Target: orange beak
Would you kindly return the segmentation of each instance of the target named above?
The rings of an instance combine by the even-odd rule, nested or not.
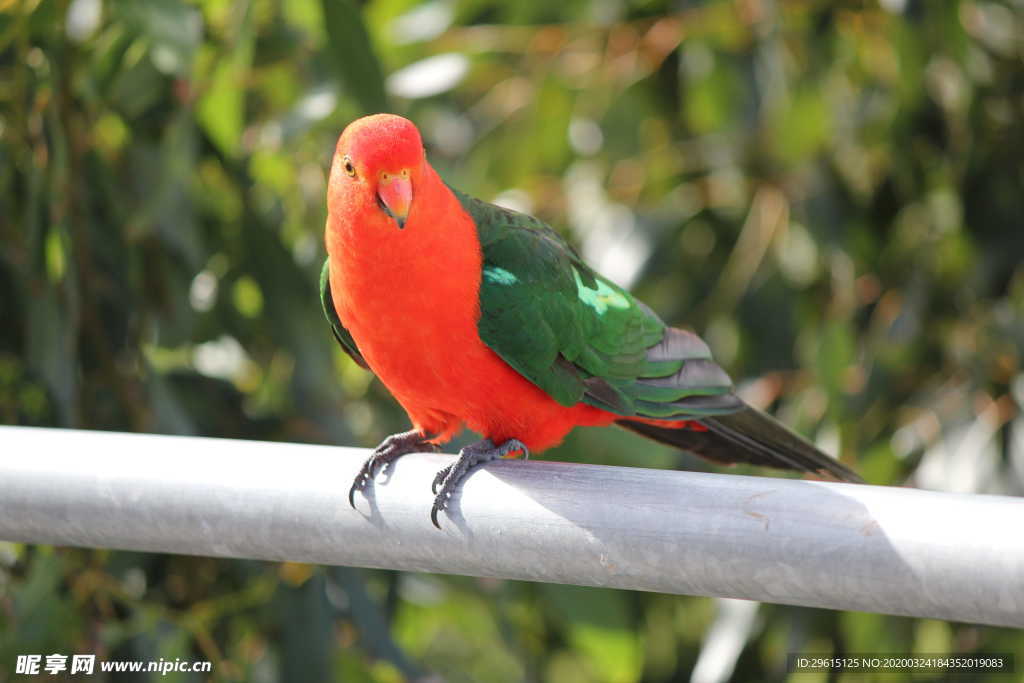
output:
[[[377,193],[378,203],[383,211],[397,222],[399,229],[404,228],[412,199],[412,190],[411,181],[406,173],[396,175],[383,175],[379,181]]]

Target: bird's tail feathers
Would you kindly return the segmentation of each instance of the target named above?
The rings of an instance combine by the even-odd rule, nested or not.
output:
[[[616,420],[618,425],[659,442],[689,451],[707,459],[726,464],[742,463],[808,472],[848,482],[864,483],[860,476],[767,414],[747,405],[736,413],[698,419],[699,423],[706,427],[706,431],[661,426],[627,419]]]

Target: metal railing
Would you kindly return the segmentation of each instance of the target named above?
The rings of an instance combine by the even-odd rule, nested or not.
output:
[[[1024,499],[759,477],[528,461],[493,462],[469,476],[436,530],[429,521],[432,477],[453,456],[416,453],[399,459],[390,477],[382,476],[352,510],[347,501],[348,488],[367,452],[361,449],[234,440],[0,426],[0,539],[23,542],[413,570],[723,597],[1024,627]]]

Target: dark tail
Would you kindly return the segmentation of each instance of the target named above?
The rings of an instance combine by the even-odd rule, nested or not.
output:
[[[748,406],[733,414],[702,418],[697,421],[707,427],[707,431],[662,427],[626,419],[616,421],[618,425],[659,442],[674,446],[720,463],[742,463],[808,472],[831,477],[846,482],[865,483],[859,475],[826,454],[770,416],[754,408]]]

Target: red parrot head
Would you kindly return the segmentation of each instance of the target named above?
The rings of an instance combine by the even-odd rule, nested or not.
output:
[[[402,117],[390,114],[377,114],[358,119],[347,126],[338,140],[329,181],[329,207],[332,212],[337,208],[346,208],[366,217],[378,215],[381,220],[400,229],[404,228],[412,206],[414,189],[425,165],[425,154],[420,134],[413,123]]]

